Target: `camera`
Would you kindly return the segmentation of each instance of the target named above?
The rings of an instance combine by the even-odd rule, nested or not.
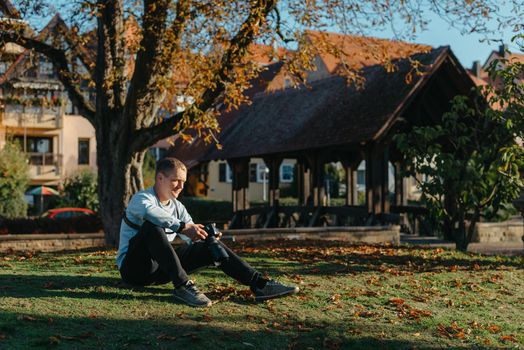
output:
[[[229,256],[227,252],[217,239],[219,232],[216,228],[215,223],[209,223],[204,226],[204,230],[206,231],[207,235],[205,241],[208,248],[212,256],[215,265],[218,266],[229,259]]]

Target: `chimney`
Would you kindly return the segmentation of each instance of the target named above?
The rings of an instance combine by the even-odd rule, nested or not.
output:
[[[508,46],[505,44],[501,44],[499,47],[499,51],[498,53],[500,57],[505,57],[506,55],[506,51],[508,50]]]
[[[479,60],[477,60],[473,62],[472,71],[475,77],[480,78],[481,72],[481,65]]]

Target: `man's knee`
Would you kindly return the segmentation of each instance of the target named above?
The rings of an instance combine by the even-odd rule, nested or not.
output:
[[[141,228],[142,231],[144,231],[152,233],[161,234],[165,233],[165,232],[164,228],[161,227],[156,225],[151,222],[146,220],[142,225]]]

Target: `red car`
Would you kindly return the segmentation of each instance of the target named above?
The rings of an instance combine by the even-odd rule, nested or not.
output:
[[[54,209],[51,209],[42,214],[42,217],[45,217],[53,219],[57,219],[70,218],[82,216],[95,216],[96,214],[95,212],[89,209],[85,208],[58,208]]]

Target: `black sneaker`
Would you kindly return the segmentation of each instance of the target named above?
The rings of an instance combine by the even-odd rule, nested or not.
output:
[[[212,301],[204,294],[198,290],[193,281],[189,280],[186,284],[179,287],[174,290],[174,298],[185,303],[185,304],[196,307],[208,307],[212,305]]]
[[[270,299],[284,296],[290,294],[298,293],[300,289],[296,286],[287,286],[279,282],[273,280],[269,280],[264,288],[261,289],[257,288],[254,290],[255,296],[255,301],[261,301]]]

